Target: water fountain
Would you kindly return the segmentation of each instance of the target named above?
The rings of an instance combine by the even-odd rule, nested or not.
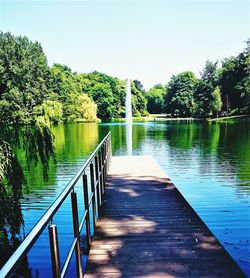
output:
[[[132,109],[131,88],[130,79],[127,79],[126,92],[126,137],[127,149],[127,153],[130,157],[132,154]]]

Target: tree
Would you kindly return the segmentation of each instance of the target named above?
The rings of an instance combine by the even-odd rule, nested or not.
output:
[[[174,116],[190,116],[192,112],[194,99],[193,95],[194,93],[194,89],[197,83],[197,80],[195,76],[192,72],[183,72],[173,76],[172,76],[167,86],[167,90],[168,92],[166,95],[165,99],[166,109],[167,113],[169,113]]]
[[[218,79],[217,62],[214,63],[210,61],[206,61],[205,67],[202,71],[201,74],[201,78],[197,83],[194,93],[194,105],[193,114],[197,116],[206,117],[207,117],[211,116],[216,109],[213,106],[216,101],[215,101],[214,97],[218,98],[218,92],[219,87],[215,92],[215,90],[218,84]]]
[[[44,99],[48,94],[49,90],[49,85],[50,75],[49,68],[47,64],[47,60],[40,44],[36,42],[34,43],[29,41],[27,37],[16,37],[8,33],[1,32],[0,35],[0,110],[4,110],[5,116],[8,108],[9,113],[8,118],[8,123],[21,123],[29,121],[34,107],[41,104]]]
[[[212,100],[210,105],[212,113],[216,113],[216,117],[218,118],[218,112],[220,112],[222,107],[222,103],[220,90],[218,86],[213,90],[211,97],[212,95]]]
[[[201,72],[201,80],[202,80],[207,83],[209,83],[212,87],[216,87],[218,84],[218,77],[219,79],[217,68],[218,63],[217,61],[214,63],[208,60],[205,62],[205,66],[204,68]]]
[[[98,109],[97,112],[97,116],[102,119],[106,121],[111,120],[113,116],[114,112],[114,106],[112,105],[114,101],[114,99],[111,88],[109,84],[101,83],[96,83],[91,89],[90,94],[93,99],[97,105]]]
[[[52,78],[52,89],[53,93],[50,94],[50,98],[49,105],[57,105],[54,107],[54,111],[57,110],[57,114],[53,116],[53,123],[60,121],[60,117],[66,122],[76,121],[80,120],[93,122],[97,120],[96,114],[97,110],[96,106],[92,99],[85,93],[83,93],[84,84],[82,79],[80,75],[73,73],[69,67],[60,64],[56,64],[51,68]],[[59,107],[60,103],[62,106],[63,118]],[[48,106],[46,110],[44,106],[42,109],[48,114]],[[51,116],[47,115],[50,119],[51,119]],[[41,109],[39,106],[38,110]]]
[[[247,45],[242,55],[244,58],[243,57],[244,63],[244,76],[241,81],[237,84],[235,88],[240,91],[241,96],[242,100],[242,107],[241,111],[244,113],[250,113],[250,39],[248,39],[246,43],[247,43]]]
[[[247,42],[247,46],[244,51],[235,57],[226,58],[222,62],[222,67],[220,71],[220,77],[219,84],[221,88],[222,97],[223,105],[223,110],[227,112],[227,114],[232,113],[240,113],[248,110],[249,104],[248,106],[249,95],[248,91],[249,91],[248,81],[250,73],[249,68],[250,39]]]
[[[137,89],[135,83],[133,82],[131,82],[131,86],[132,102],[132,110],[133,116],[137,117],[144,116],[148,114],[147,109],[147,102],[146,98],[141,91]]]
[[[69,94],[76,93],[74,94],[80,93],[82,92],[82,88],[78,78],[77,75],[72,72],[70,68],[64,65],[58,64],[54,64],[50,70],[51,72],[51,89],[53,93],[54,94],[50,94],[50,98],[56,100],[58,100],[63,103],[65,102]]]
[[[96,102],[97,106],[97,114],[99,118],[105,121],[112,120],[110,119],[125,117],[125,106],[126,86],[126,82],[99,72],[95,71],[89,74],[82,74],[81,77],[82,91],[88,94]],[[134,116],[139,116],[147,114],[146,107],[146,100],[142,92],[136,88],[135,82],[131,82],[132,103],[133,113]],[[141,84],[140,81],[136,81],[136,85]]]
[[[162,113],[164,110],[164,101],[166,93],[166,87],[160,84],[157,84],[146,93],[147,104],[147,108],[148,112],[154,114],[158,113]]]
[[[69,122],[78,120],[82,120],[88,122],[95,122],[97,119],[96,115],[97,111],[97,105],[85,94],[81,94],[71,93],[73,94],[69,94],[67,99],[65,103],[64,112],[64,118],[66,122]]]
[[[113,118],[121,117],[121,115],[124,115],[125,95],[125,88],[122,83],[118,79],[96,71],[89,74],[82,74],[81,77],[82,91],[90,96],[94,100],[97,105],[97,114],[99,119],[106,121],[110,120]]]
[[[135,86],[135,88],[144,94],[146,93],[144,88],[142,84],[139,80],[134,80],[133,82]]]
[[[35,107],[34,112],[36,114],[36,118],[39,122],[44,123],[56,123],[56,124],[62,121],[63,112],[62,103],[57,101],[50,100],[46,100],[39,106]]]

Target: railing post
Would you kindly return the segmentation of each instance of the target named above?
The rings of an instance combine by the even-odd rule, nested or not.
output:
[[[61,277],[60,272],[60,261],[59,254],[58,241],[57,232],[57,228],[55,224],[51,224],[49,227],[49,233],[50,245],[51,257],[53,276],[54,278],[58,278]]]
[[[96,192],[95,188],[94,171],[94,167],[92,162],[91,161],[90,168],[90,174],[91,186],[91,190],[93,194],[92,203],[93,222],[93,232],[95,235],[96,219],[96,207],[95,200],[96,196],[95,192]]]
[[[110,166],[110,164],[112,153],[112,147],[111,140],[111,136],[109,136],[108,141],[108,151],[109,149],[108,158],[108,170]]]
[[[110,151],[110,160],[112,156],[112,145],[111,136],[109,137]]]
[[[103,196],[104,192],[103,180],[102,167],[102,152],[103,151],[99,150],[99,165],[100,181],[101,193]]]
[[[104,144],[101,148],[100,153],[101,151],[101,162],[102,166],[101,170],[102,178],[103,194],[105,193],[105,186],[104,171]]]
[[[79,226],[78,214],[77,201],[77,194],[74,192],[72,192],[71,195],[72,213],[73,218],[73,222],[74,236],[77,240],[75,249],[76,255],[76,261],[77,273],[77,277],[82,278],[83,278],[82,268],[81,257],[80,245]]]
[[[103,177],[104,181],[104,188],[106,184],[106,142],[105,140],[103,147],[103,175],[104,179]]]
[[[98,167],[98,158],[96,154],[95,159],[95,169],[96,173],[97,189],[97,199],[98,211],[98,215],[99,215],[101,203],[100,184],[99,174]]]
[[[106,179],[106,140],[103,145],[103,156],[102,154],[103,160],[103,177],[104,189],[105,191]]]
[[[85,211],[87,212],[86,217],[86,235],[87,247],[87,251],[88,253],[91,244],[90,229],[90,223],[89,210],[89,206],[88,189],[88,185],[87,176],[85,173],[83,176],[83,183],[84,201]]]

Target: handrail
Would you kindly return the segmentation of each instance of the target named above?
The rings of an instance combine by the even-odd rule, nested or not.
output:
[[[112,153],[111,146],[111,135],[110,131],[92,153],[88,159],[69,183],[29,233],[27,236],[5,264],[0,271],[0,277],[9,277],[13,274],[21,260],[28,252],[48,224],[52,219],[55,214],[69,195],[71,193],[73,223],[76,221],[74,225],[75,235],[74,239],[67,257],[65,265],[63,267],[63,272],[58,274],[58,268],[60,272],[60,266],[54,264],[56,263],[54,256],[59,256],[57,238],[56,225],[50,225],[49,229],[50,237],[53,274],[54,277],[63,277],[66,272],[70,259],[73,253],[71,249],[75,247],[79,257],[80,255],[79,234],[84,223],[89,215],[89,209],[92,202],[93,208],[95,211],[95,197],[97,193],[98,209],[102,202],[102,195],[106,179]],[[88,201],[88,195],[86,199],[88,204],[85,204],[85,211],[80,223],[80,231],[79,229],[79,225],[77,209],[77,202],[76,197],[74,197],[75,192],[73,191],[76,184],[81,177],[83,177],[88,166],[90,166],[91,184],[91,189],[92,193]],[[85,180],[86,185],[84,185],[84,180],[83,178],[84,194],[88,194],[88,190],[87,177]],[[97,174],[94,178],[93,160],[100,162],[95,164],[95,168]],[[93,223],[95,224],[95,213],[93,210]],[[91,223],[87,223],[86,228],[90,229],[89,224]],[[81,273],[78,273],[79,277],[83,277]],[[75,225],[78,225],[77,230],[75,230]],[[80,265],[78,271],[82,269]],[[88,236],[90,241],[90,233]]]

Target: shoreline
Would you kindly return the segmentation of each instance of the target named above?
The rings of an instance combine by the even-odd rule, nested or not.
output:
[[[165,114],[152,114],[149,116],[137,117],[133,117],[133,122],[137,122],[156,121],[197,121],[214,122],[228,120],[233,119],[246,118],[250,117],[250,115],[244,114],[246,115],[238,115],[222,117],[214,118],[203,118],[189,117],[183,118],[185,117],[166,117]],[[120,118],[118,119],[114,119],[109,122],[109,123],[116,122],[125,122],[125,118]],[[104,123],[106,122],[101,122]]]

